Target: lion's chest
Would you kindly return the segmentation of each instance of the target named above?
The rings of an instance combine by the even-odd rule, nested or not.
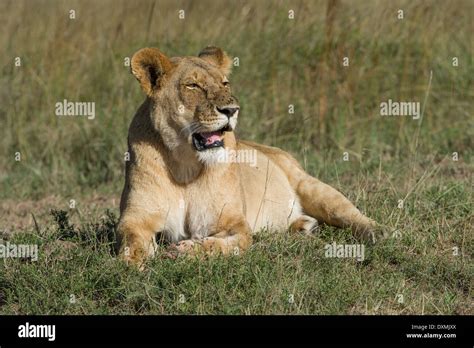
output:
[[[211,171],[205,172],[202,176],[183,187],[176,188],[175,192],[179,198],[178,199],[166,200],[169,205],[167,223],[164,229],[168,235],[168,239],[175,242],[186,239],[201,239],[219,232],[225,228],[225,222],[231,220],[240,210],[242,213],[242,198],[239,184],[236,178],[229,169],[229,167],[216,167]]]
[[[242,201],[237,189],[233,183],[222,184],[222,180],[210,180],[203,183],[199,182],[194,185],[190,185],[183,193],[183,199],[178,202],[178,207],[177,211],[179,216],[175,221],[179,221],[179,226],[174,225],[175,230],[182,231],[185,233],[178,233],[178,239],[201,239],[219,232],[224,228],[225,222],[229,216],[234,215],[237,211],[241,210]]]
[[[184,228],[191,239],[199,239],[204,238],[212,234],[215,228],[218,217],[216,213],[215,204],[209,204],[208,198],[203,196],[204,200],[194,201],[188,203],[186,214],[185,224]]]
[[[220,220],[230,207],[235,204],[225,197],[225,192],[220,192],[214,188],[209,188],[206,190],[190,190],[186,192],[176,201],[171,201],[164,230],[169,240],[175,242],[186,239],[201,239],[218,232],[217,229]]]

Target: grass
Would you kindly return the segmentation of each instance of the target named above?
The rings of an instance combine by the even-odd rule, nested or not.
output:
[[[38,244],[41,251],[38,262],[13,259],[4,262],[0,276],[0,305],[3,313],[52,314],[170,314],[263,314],[274,313],[297,314],[380,314],[395,314],[432,313],[437,314],[472,313],[472,275],[474,271],[471,257],[465,255],[465,250],[473,250],[472,240],[467,240],[468,221],[461,221],[450,229],[439,222],[440,214],[454,197],[468,197],[469,193],[457,185],[449,188],[449,193],[441,194],[431,187],[419,194],[429,202],[435,201],[434,206],[422,208],[414,220],[424,220],[424,227],[413,233],[404,233],[398,238],[390,238],[367,249],[364,261],[325,258],[324,247],[328,241],[340,243],[356,243],[347,231],[326,227],[317,237],[264,232],[257,235],[255,245],[246,253],[239,256],[209,258],[205,260],[183,257],[173,260],[159,257],[152,260],[143,273],[128,267],[114,256],[114,229],[118,218],[110,211],[99,221],[88,222],[79,227],[74,227],[65,211],[52,211],[55,223],[49,228],[15,234],[10,241],[19,244]],[[467,204],[449,208],[450,213],[463,217],[472,213]],[[418,221],[404,221],[401,230],[413,231],[411,225],[418,225]],[[462,251],[455,257],[451,248],[457,244]],[[403,295],[403,303],[398,302],[399,294]]]
[[[0,313],[54,314],[118,313],[307,314],[419,314],[473,314],[473,153],[474,125],[472,115],[474,63],[471,37],[473,5],[471,1],[277,1],[240,2],[136,1],[67,1],[5,1],[0,4],[0,17],[3,26],[0,38],[0,200],[0,226],[4,241],[39,244],[39,261],[5,259],[0,265]],[[254,246],[245,255],[200,261],[184,258],[173,260],[155,258],[143,273],[133,270],[116,259],[111,247],[118,212],[117,205],[123,182],[123,162],[128,124],[144,97],[123,61],[141,47],[154,45],[169,55],[193,55],[208,44],[218,45],[240,59],[230,79],[242,108],[238,129],[239,137],[281,147],[293,153],[310,173],[338,188],[363,210],[397,236],[367,247],[365,261],[324,258],[325,243],[355,243],[348,231],[325,227],[316,237],[290,236],[283,231],[258,233]],[[378,104],[386,100],[419,101],[424,109],[422,122],[406,117],[380,117]],[[53,104],[63,100],[96,102],[96,119],[56,117]],[[76,20],[68,19],[69,9],[76,9]],[[404,20],[397,20],[397,9],[404,9]],[[22,67],[14,67],[14,57],[21,57]],[[178,9],[185,9],[185,20],[178,19]],[[295,20],[288,20],[288,9],[295,10]],[[77,208],[68,209],[70,199],[77,201]],[[349,68],[341,65],[345,56],[350,58]],[[452,57],[459,57],[459,66],[452,66]],[[288,114],[288,105],[294,105],[295,114]],[[22,161],[15,161],[15,152],[20,152]],[[343,161],[343,152],[349,153],[349,161]]]

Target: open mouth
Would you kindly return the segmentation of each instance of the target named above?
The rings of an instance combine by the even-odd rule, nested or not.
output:
[[[220,129],[216,131],[199,133],[194,133],[192,136],[193,145],[197,151],[203,151],[212,148],[223,147],[224,143],[223,139],[224,133],[231,130],[228,124],[227,126]]]

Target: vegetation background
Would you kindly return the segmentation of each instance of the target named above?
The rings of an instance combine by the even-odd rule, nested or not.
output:
[[[69,313],[107,313],[358,314],[398,313],[473,314],[473,164],[474,120],[472,113],[474,66],[473,58],[474,2],[468,0],[448,1],[350,1],[346,0],[256,1],[111,1],[6,0],[0,2],[0,130],[0,228],[3,240],[39,244],[40,261],[3,259],[0,266],[0,312],[38,314]],[[122,186],[128,124],[144,96],[123,60],[142,47],[156,46],[168,55],[194,55],[210,43],[221,47],[240,60],[231,77],[234,93],[241,102],[242,110],[238,128],[238,136],[286,149],[295,155],[310,173],[338,188],[370,216],[388,227],[392,237],[366,249],[366,261],[324,258],[325,243],[355,243],[348,232],[327,227],[316,237],[259,234],[252,249],[243,256],[200,261],[155,259],[144,273],[128,268],[114,257],[111,247]],[[380,103],[388,100],[421,102],[423,118],[380,116]],[[54,104],[63,100],[95,102],[96,117],[56,117]],[[342,66],[344,57],[349,57],[349,67]],[[21,57],[21,66],[15,66],[15,57]],[[22,161],[15,161],[15,152],[20,152]],[[458,57],[459,65],[453,67],[453,57]],[[288,112],[289,104],[294,105],[294,114]],[[179,19],[179,10],[184,10],[185,18]],[[70,19],[70,10],[75,10],[75,19]],[[350,160],[342,160],[346,151]]]

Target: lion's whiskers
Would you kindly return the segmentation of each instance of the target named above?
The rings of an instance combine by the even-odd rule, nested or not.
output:
[[[181,132],[180,132],[181,134],[185,133],[187,135],[192,135],[192,134],[197,132],[201,126],[198,122],[194,121],[191,122],[191,123],[182,128]]]

